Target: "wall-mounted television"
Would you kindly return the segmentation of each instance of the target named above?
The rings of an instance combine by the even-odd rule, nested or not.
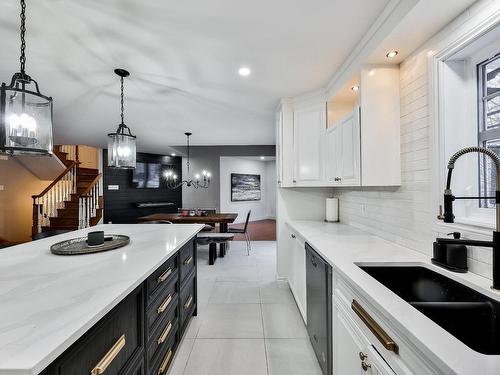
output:
[[[160,188],[161,173],[162,169],[162,165],[158,163],[150,162],[137,162],[136,167],[133,171],[132,181],[134,188]]]

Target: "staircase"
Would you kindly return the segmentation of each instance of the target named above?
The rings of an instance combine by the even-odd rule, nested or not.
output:
[[[85,168],[80,167],[78,146],[65,146],[54,146],[54,155],[60,159],[67,168],[45,189],[39,194],[33,196],[33,217],[32,234],[49,231],[60,230],[74,230],[96,225],[102,219],[103,201],[101,190],[101,175],[97,169]]]

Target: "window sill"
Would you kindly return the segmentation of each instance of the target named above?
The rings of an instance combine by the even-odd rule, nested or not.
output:
[[[441,233],[460,232],[464,234],[472,235],[482,237],[486,240],[490,240],[492,235],[492,231],[496,228],[490,223],[461,218],[457,218],[454,223],[445,223],[441,221],[436,222],[435,225],[436,231]]]

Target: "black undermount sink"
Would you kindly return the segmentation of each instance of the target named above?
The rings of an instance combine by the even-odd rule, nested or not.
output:
[[[400,297],[469,347],[477,352],[490,355],[500,355],[500,303],[468,287],[427,268],[418,266],[370,266],[364,265],[359,267]]]

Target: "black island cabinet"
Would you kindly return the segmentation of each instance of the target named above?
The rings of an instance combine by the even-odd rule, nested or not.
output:
[[[156,270],[138,287],[125,298],[41,373],[47,375],[161,375],[166,373],[171,363],[174,354],[192,316],[197,315],[197,276],[196,241],[192,239]]]

